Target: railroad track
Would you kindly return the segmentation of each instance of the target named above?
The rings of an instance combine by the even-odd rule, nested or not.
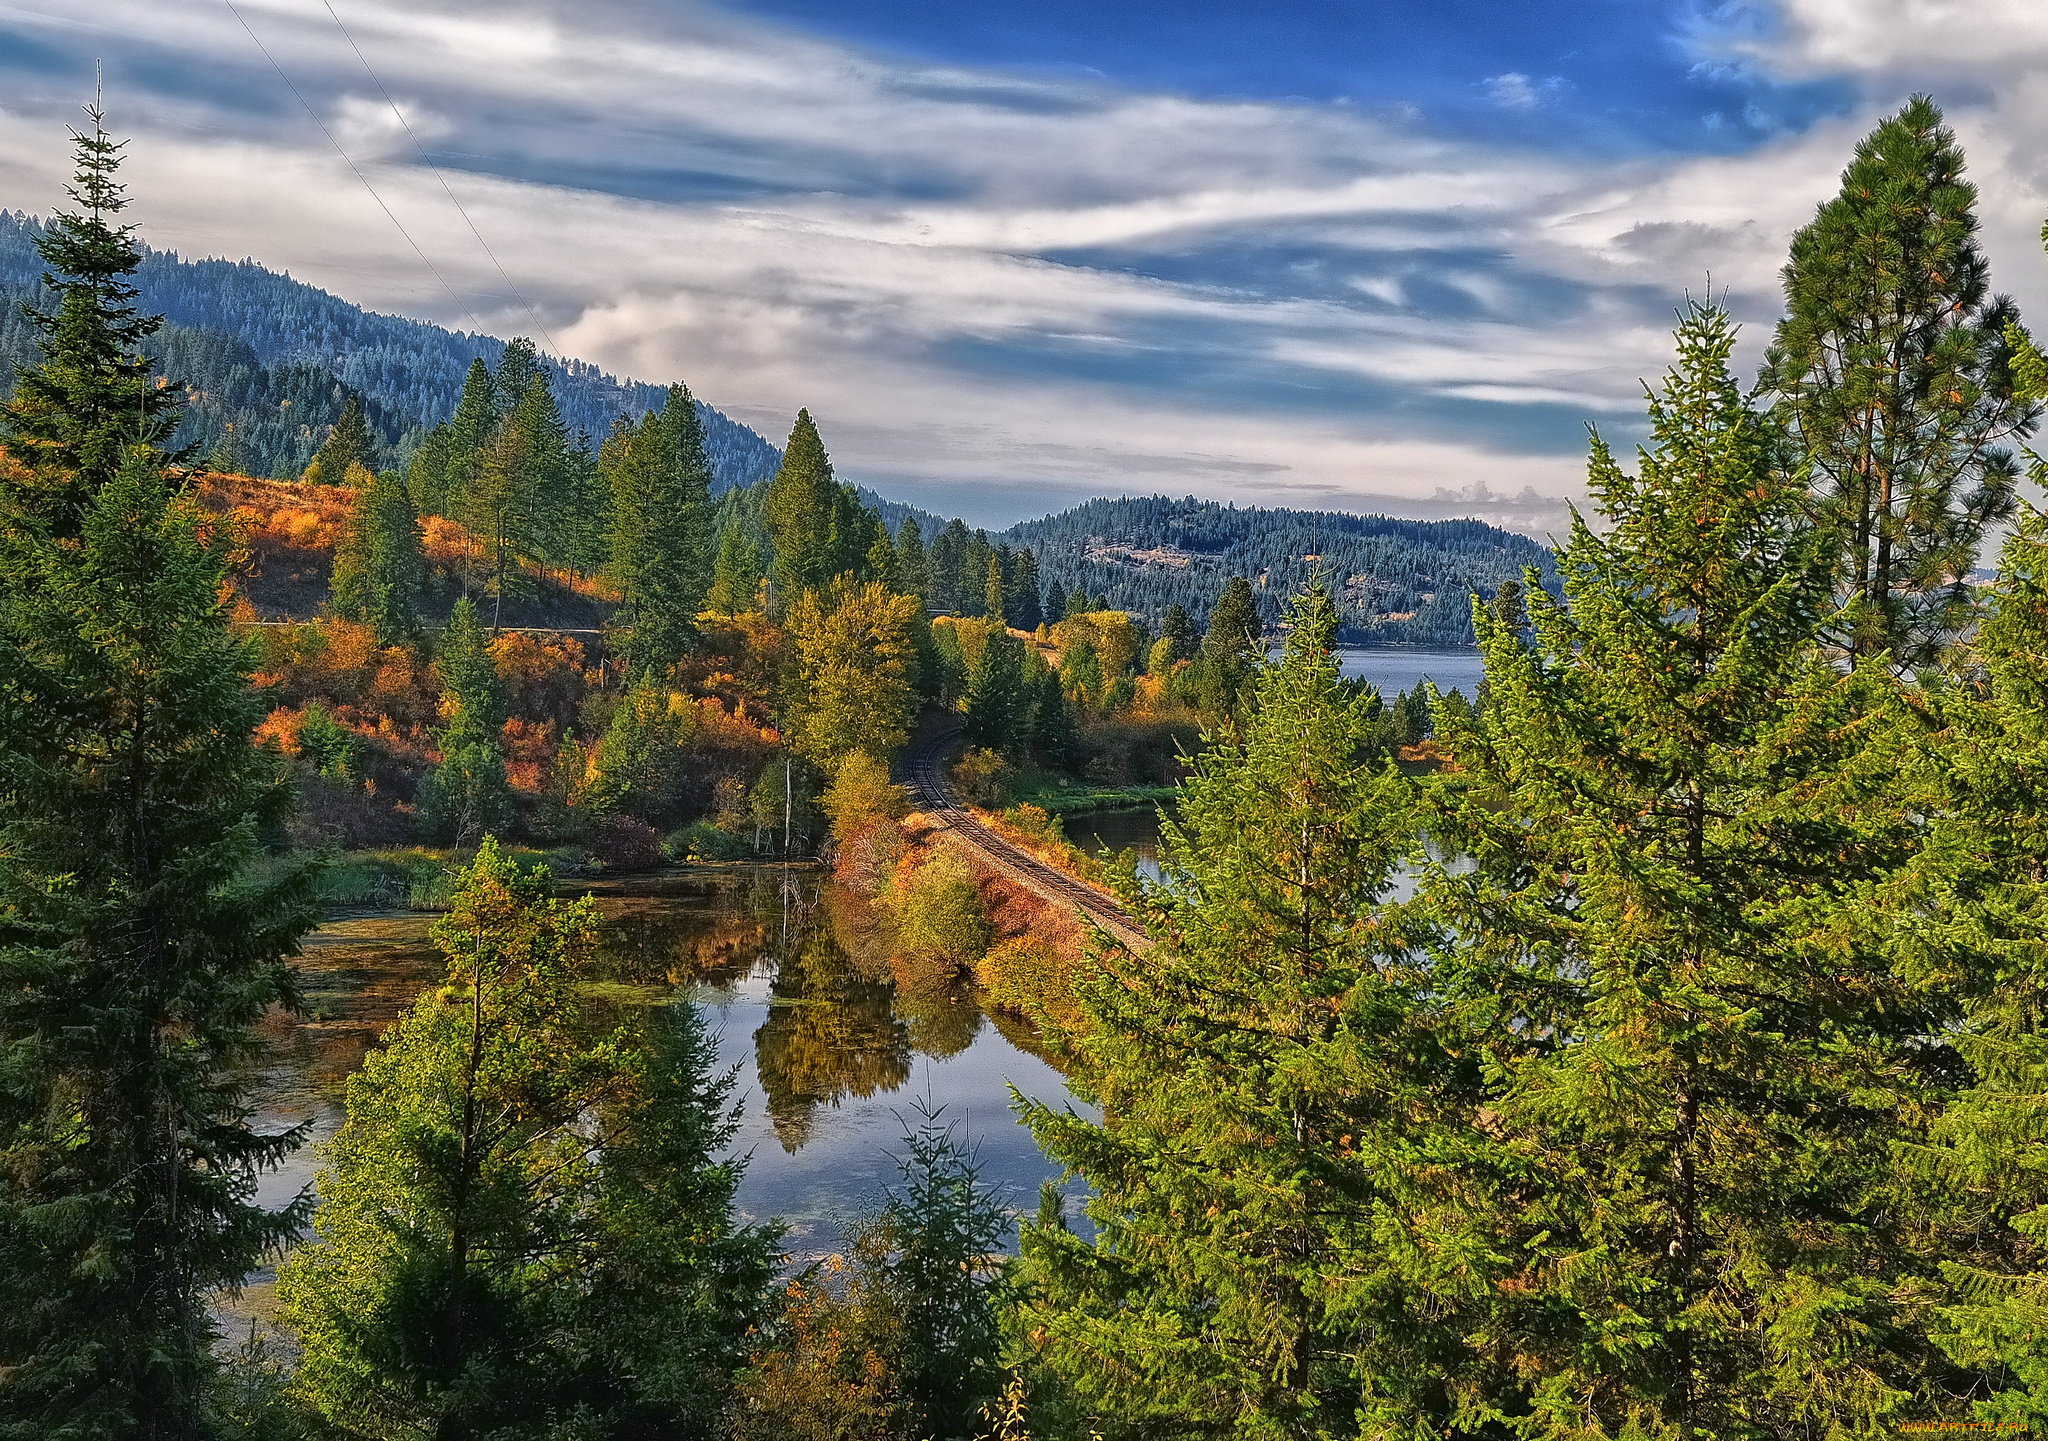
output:
[[[911,755],[911,785],[923,809],[968,845],[978,851],[990,865],[1054,901],[1070,903],[1127,944],[1149,947],[1150,941],[1134,921],[1113,899],[1002,838],[955,803],[946,778],[945,760],[961,736],[958,726],[926,737]]]

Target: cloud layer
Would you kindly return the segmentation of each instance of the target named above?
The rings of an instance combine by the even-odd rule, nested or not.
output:
[[[288,91],[228,8],[101,0],[87,21],[61,0],[29,0],[1,13],[0,205],[47,211],[62,183],[61,128],[105,55],[112,124],[135,136],[129,173],[146,239],[191,254],[249,255],[364,304],[503,334],[546,332],[558,349],[652,381],[676,377],[777,440],[798,405],[809,405],[846,476],[994,525],[1096,493],[1169,491],[1257,501],[1496,516],[1542,532],[1578,487],[1585,422],[1629,435],[1644,379],[1664,366],[1671,307],[1712,280],[1761,341],[1788,235],[1828,193],[1857,136],[1913,88],[1935,88],[1968,143],[1998,283],[2022,300],[2048,302],[2037,233],[2048,190],[2030,138],[2048,117],[2048,18],[2017,0],[2003,21],[1926,0],[1788,0],[1780,11],[1680,36],[1705,66],[1742,67],[1766,87],[1848,77],[1860,98],[1842,113],[1728,153],[1598,157],[1434,131],[1426,114],[1367,105],[1209,98],[890,59],[722,10],[626,3],[336,3],[351,34],[538,317],[515,300],[320,0],[237,0],[246,21],[448,283],[444,290]],[[1563,86],[1532,70],[1472,78],[1505,111],[1556,104]]]

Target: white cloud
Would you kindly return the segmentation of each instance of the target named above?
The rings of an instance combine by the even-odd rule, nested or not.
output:
[[[1128,488],[1313,503],[1444,505],[1439,489],[1518,515],[1496,497],[1576,492],[1579,465],[1571,413],[1624,425],[1667,358],[1671,307],[1711,279],[1762,343],[1788,236],[1830,191],[1856,137],[1902,94],[1891,75],[1984,66],[1990,80],[1951,112],[1969,147],[2000,283],[2047,303],[2036,231],[2048,192],[2034,140],[2048,120],[2048,81],[2027,72],[2048,42],[2048,7],[2012,4],[2010,51],[1993,57],[1983,21],[1936,26],[1948,7],[1893,0],[1793,0],[1771,33],[1700,39],[1732,63],[1783,75],[1877,75],[1857,113],[1770,139],[1745,155],[1596,162],[1432,137],[1415,118],[1343,106],[1217,102],[888,61],[709,11],[538,0],[516,10],[364,0],[345,11],[358,42],[561,347],[612,369],[662,381],[676,375],[778,441],[797,405],[810,405],[844,470],[1023,516],[1045,495]],[[293,108],[226,9],[102,0],[85,41],[65,0],[0,16],[79,57],[82,75],[12,95],[0,115],[0,205],[47,210],[59,197],[62,127],[97,50],[193,77],[177,90],[122,81],[110,95],[117,124],[137,135],[129,170],[146,239],[192,254],[248,254],[362,303],[510,334],[533,330],[317,0],[241,0],[251,22],[462,298],[452,303],[304,115]],[[1279,242],[1314,247],[1333,280],[1292,290],[1282,269],[1237,275],[1166,262]],[[1562,83],[1510,72],[1486,83],[1502,105],[1533,106]],[[1239,401],[1192,382],[1218,366],[1242,378]],[[1323,399],[1269,407],[1274,386]]]

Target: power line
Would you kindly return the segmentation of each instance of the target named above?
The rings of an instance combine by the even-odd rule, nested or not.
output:
[[[479,334],[486,333],[482,324],[445,278],[344,149],[276,60],[231,0],[222,0],[260,51],[344,161],[448,294]]]
[[[418,152],[468,226],[512,293],[528,311],[552,351],[559,357],[562,350],[549,333],[537,309],[520,291],[499,260],[427,151],[411,128],[403,113],[343,23],[330,0],[322,0],[332,18],[384,98]]]

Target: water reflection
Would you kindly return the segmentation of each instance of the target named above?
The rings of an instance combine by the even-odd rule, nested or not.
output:
[[[684,987],[716,1032],[721,1063],[737,1068],[734,1100],[743,1108],[736,1150],[752,1156],[737,1201],[747,1218],[785,1217],[799,1252],[834,1244],[838,1219],[869,1203],[895,1172],[890,1154],[902,1136],[898,1116],[911,1093],[945,1103],[980,1146],[985,1176],[1020,1210],[1032,1206],[1040,1181],[1057,1175],[1010,1112],[1011,1089],[1060,1105],[1068,1098],[1059,1074],[1038,1054],[1029,1027],[1008,1019],[993,1026],[967,989],[894,969],[862,905],[811,868],[750,867],[680,873],[596,888],[605,922],[596,985],[621,1006],[664,1004]],[[432,916],[361,913],[334,921],[309,938],[299,969],[308,1015],[270,1018],[261,1063],[251,1077],[252,1101],[266,1130],[309,1121],[315,1141],[331,1136],[343,1118],[343,1088],[383,1029],[444,969],[426,935]],[[308,1146],[263,1180],[262,1202],[282,1206],[310,1182],[316,1163]]]

